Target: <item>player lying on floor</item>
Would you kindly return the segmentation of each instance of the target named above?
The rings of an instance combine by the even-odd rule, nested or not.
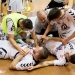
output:
[[[40,61],[38,60],[44,59],[48,57],[48,53],[49,53],[47,49],[44,47],[39,47],[39,46],[35,48],[28,46],[30,45],[24,44],[26,45],[19,44],[22,49],[25,50],[26,54],[24,55],[20,54],[11,44],[9,41],[5,40],[0,40],[0,58],[4,59],[8,59],[8,58],[12,60],[13,60],[10,66],[10,69],[19,70],[26,70],[27,68],[27,67],[35,65]]]
[[[69,62],[73,63],[74,65],[75,63],[75,45],[74,44],[69,42],[65,45],[62,44],[62,42],[59,42],[54,40],[59,40],[60,39],[60,41],[64,40],[62,39],[58,38],[48,37],[43,37],[43,42],[47,42],[46,43],[45,45],[49,52],[57,57],[57,59],[55,60],[49,61],[45,61],[35,66],[28,67],[28,70],[32,70],[38,68],[44,67],[52,65],[57,65],[62,66],[60,65],[65,65]],[[53,40],[50,39],[54,38],[53,39]]]

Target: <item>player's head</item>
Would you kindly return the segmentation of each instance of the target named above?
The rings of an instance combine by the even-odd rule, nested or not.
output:
[[[33,24],[31,20],[29,19],[20,19],[18,25],[19,23],[19,27],[23,30],[29,30],[33,28]]]
[[[67,52],[69,53],[66,53],[66,57],[68,61],[74,64],[75,64],[75,53],[71,52]]]
[[[61,10],[57,8],[53,8],[53,10],[52,8],[47,17],[49,21],[53,20],[57,21],[60,17],[61,19]]]
[[[40,10],[37,12],[37,16],[40,22],[42,23],[46,23],[47,21],[47,15],[45,11],[44,10]]]
[[[46,59],[48,57],[49,53],[46,47],[37,47],[33,49],[33,55],[36,61],[37,60]]]

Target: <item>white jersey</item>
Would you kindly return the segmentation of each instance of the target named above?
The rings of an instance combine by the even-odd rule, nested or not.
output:
[[[56,24],[56,25],[58,29],[59,36],[63,38],[66,38],[72,35],[75,30],[75,11],[72,9],[68,9],[65,13],[65,14],[62,19],[61,18],[58,22],[54,21],[51,21],[50,24],[52,25]],[[75,44],[75,38],[74,38],[70,41],[74,41]]]
[[[24,7],[23,0],[9,0],[8,3],[8,11],[21,12],[23,11]]]
[[[52,55],[53,53],[57,58],[57,60],[54,60],[54,65],[66,65],[67,61],[66,60],[65,55],[67,52],[71,52],[75,53],[75,48],[74,44],[69,42],[69,43],[64,46],[64,45],[61,44],[63,43],[51,40],[46,43],[46,47]]]
[[[11,59],[12,61],[15,57],[16,59],[16,57],[19,53],[10,43],[9,41],[5,40],[0,40],[0,58],[7,59]],[[21,59],[22,60],[18,62],[16,66],[16,69],[19,70],[23,70],[27,69],[27,67],[35,65],[37,62],[34,60],[33,55],[33,51],[32,47],[31,47],[27,45],[24,46],[19,44],[23,49],[26,47],[28,47],[30,50],[30,52],[25,56]]]

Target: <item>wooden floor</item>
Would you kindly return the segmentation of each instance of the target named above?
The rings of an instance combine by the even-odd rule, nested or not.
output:
[[[75,75],[75,65],[74,65],[70,63],[69,65],[65,66],[50,66],[43,68],[39,68],[41,69],[34,70],[30,72],[26,71],[17,71],[11,70],[10,71],[9,66],[11,62],[10,60],[0,60],[0,75]],[[53,56],[49,56],[49,58],[45,60],[52,60],[55,58]]]
[[[75,75],[75,65],[74,65],[70,63],[69,65],[65,66],[50,66],[43,68],[38,69],[30,72],[26,71],[14,71],[9,69],[9,66],[11,62],[11,60],[0,60],[0,75]],[[34,12],[38,11],[36,10],[44,9],[47,5],[50,0],[33,0],[33,2],[29,4],[31,8],[31,11],[29,12],[25,12],[27,11],[21,12],[24,14],[28,16],[34,16],[35,15]],[[47,59],[45,60],[51,60],[56,59],[52,56],[48,56],[50,57]],[[6,7],[4,7],[4,14],[6,15],[7,14],[6,9]],[[70,0],[70,1],[71,1],[72,0]],[[71,3],[70,4],[71,6]],[[0,19],[1,19],[1,18],[0,17]]]

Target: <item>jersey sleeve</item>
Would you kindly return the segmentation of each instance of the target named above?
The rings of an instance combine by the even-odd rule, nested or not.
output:
[[[66,63],[65,55],[64,54],[64,48],[62,48],[65,46],[63,46],[61,47],[59,48],[61,49],[56,49],[56,52],[57,60],[54,60],[54,65],[65,65]]]
[[[7,24],[8,34],[14,34],[14,24],[12,20],[13,19],[7,19]]]
[[[67,12],[67,20],[73,22],[74,26],[75,24],[75,10],[71,9],[70,8]]]
[[[35,65],[35,61],[33,60],[28,59],[24,59],[19,62],[18,63],[16,66],[16,69],[19,70],[26,70],[27,68],[27,67]]]

